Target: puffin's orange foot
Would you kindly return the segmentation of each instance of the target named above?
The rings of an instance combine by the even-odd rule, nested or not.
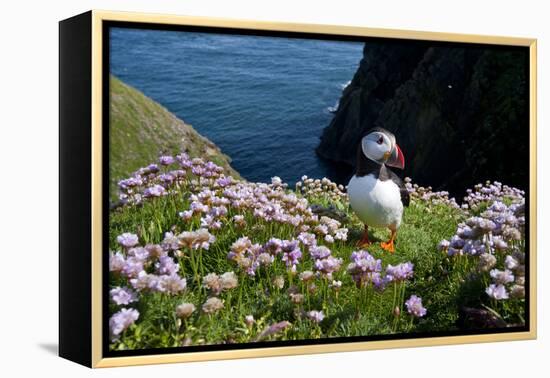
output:
[[[394,253],[395,251],[394,243],[393,239],[391,239],[387,242],[383,242],[380,244],[381,248],[382,248],[387,251],[391,253]]]

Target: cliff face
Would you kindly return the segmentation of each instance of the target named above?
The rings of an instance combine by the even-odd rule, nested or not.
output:
[[[110,190],[110,197],[115,200],[118,192],[117,184],[120,179],[125,178],[139,168],[157,160],[160,153],[175,154],[186,151],[191,157],[201,157],[222,166],[226,172],[236,178],[241,177],[230,165],[231,159],[220,150],[212,141],[201,135],[190,125],[185,123],[165,108],[139,91],[127,85],[111,75],[110,82],[110,144],[109,148]]]
[[[373,42],[365,43],[363,59],[351,83],[343,92],[339,108],[329,126],[324,129],[317,153],[327,160],[354,166],[357,145],[365,132],[375,126],[383,127],[393,132],[406,157],[406,167],[403,173],[419,183],[460,195],[464,194],[464,189],[484,180],[496,180],[523,188],[528,179],[528,49],[440,44],[424,42]]]

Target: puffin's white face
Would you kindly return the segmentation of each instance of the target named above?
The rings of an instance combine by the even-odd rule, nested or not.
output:
[[[395,167],[400,169],[404,169],[405,163],[404,155],[395,140],[395,137],[390,133],[385,133],[381,131],[374,131],[363,137],[361,142],[362,152],[367,158],[380,164],[384,164],[391,167]]]
[[[369,159],[381,164],[385,162],[390,157],[393,150],[395,142],[391,140],[387,135],[379,131],[375,131],[363,137],[361,142],[363,154]]]

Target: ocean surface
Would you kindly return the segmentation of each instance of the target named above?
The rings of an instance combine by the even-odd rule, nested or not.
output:
[[[332,165],[319,159],[314,150],[324,127],[329,124],[343,89],[352,78],[362,57],[363,43],[218,34],[113,28],[110,37],[110,72],[161,104],[215,143],[232,159],[232,165],[246,180],[267,182],[275,175],[292,184],[302,176],[338,178],[338,170]]]

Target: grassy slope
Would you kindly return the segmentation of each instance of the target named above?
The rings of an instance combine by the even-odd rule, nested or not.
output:
[[[338,242],[330,247],[334,255],[344,259],[343,270],[334,277],[344,283],[336,303],[332,303],[322,327],[324,336],[374,335],[398,332],[433,331],[446,331],[455,329],[458,313],[459,296],[478,295],[461,291],[464,269],[457,269],[458,264],[436,249],[438,242],[453,235],[457,224],[462,218],[459,212],[443,205],[429,205],[414,200],[405,211],[403,223],[398,234],[397,251],[392,255],[382,250],[377,243],[367,248],[375,257],[383,259],[383,265],[412,261],[415,265],[414,280],[407,284],[405,299],[414,294],[421,296],[430,315],[412,324],[404,316],[396,323],[392,314],[393,290],[388,288],[383,294],[374,294],[368,313],[356,310],[358,305],[362,306],[363,294],[356,289],[349,275],[344,272],[363,226],[348,209],[350,236],[347,242]],[[252,314],[259,320],[258,331],[263,325],[289,319],[293,324],[293,329],[284,337],[290,339],[305,339],[319,336],[318,331],[306,320],[297,318],[288,297],[288,280],[283,290],[266,295],[265,290],[273,276],[281,274],[287,277],[283,266],[279,266],[275,271],[260,273],[256,278],[240,277],[240,288],[245,292],[243,302],[238,305],[232,298],[232,311],[226,311],[214,321],[204,317],[195,317],[192,333],[200,337],[193,342],[217,343],[227,340],[246,342],[251,340],[254,332],[247,331],[242,321],[245,315]],[[116,235],[129,231],[139,233],[141,241],[159,243],[163,237],[163,230],[172,229],[177,232],[198,228],[197,222],[185,223],[177,217],[177,211],[188,208],[187,194],[156,199],[139,208],[128,207],[111,214],[110,244],[112,249],[117,249]],[[139,338],[128,337],[126,347],[153,347],[178,345],[177,332],[170,331],[175,306],[183,301],[190,301],[198,305],[205,299],[189,280],[189,289],[181,296],[170,297],[154,295],[140,301],[140,312],[146,321],[133,330],[139,333]],[[247,219],[248,225],[245,230],[238,230],[229,222],[219,231],[215,233],[217,240],[203,256],[208,272],[220,273],[237,269],[226,257],[232,242],[241,236],[248,236],[255,242],[265,242],[271,236],[290,239],[295,231],[289,226],[269,226],[256,221],[249,213]],[[303,305],[305,310],[319,309],[322,302],[319,295],[311,296],[311,302]],[[388,236],[387,230],[373,230],[371,237],[375,240],[385,240]],[[298,271],[311,269],[311,262],[306,258]],[[190,268],[186,260],[179,260],[184,272],[189,272]]]
[[[111,75],[110,84],[111,91],[110,114],[110,191],[112,199],[116,198],[117,189],[116,185],[119,179],[127,177],[138,168],[157,160],[159,151],[174,154],[184,151],[193,157],[201,157],[214,162],[221,166],[234,177],[240,177],[238,173],[230,167],[230,158],[222,153],[219,148],[209,140],[198,133],[189,125],[179,119],[165,108],[140,92]]]

